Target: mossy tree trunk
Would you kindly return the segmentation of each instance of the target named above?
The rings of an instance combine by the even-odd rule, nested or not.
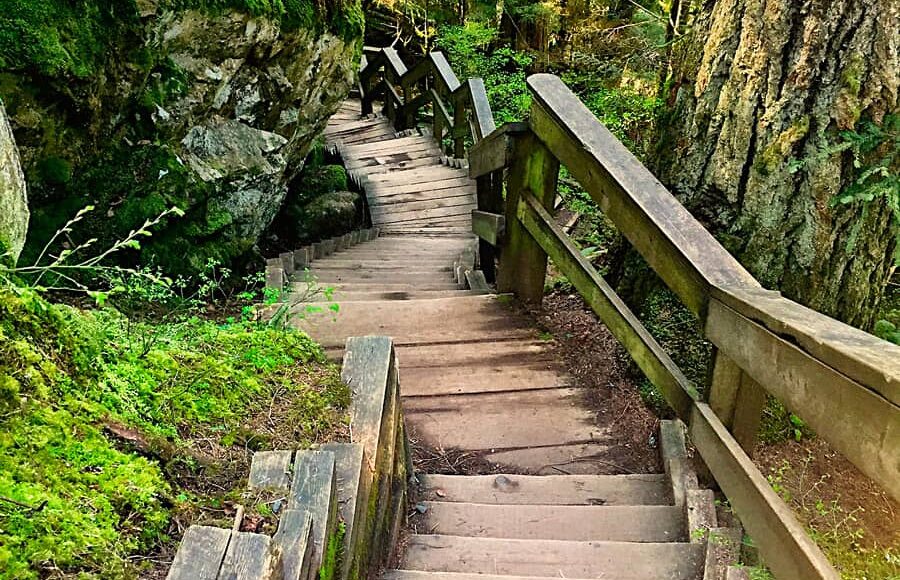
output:
[[[840,149],[848,131],[857,131],[865,122],[879,125],[898,112],[898,2],[894,0],[708,0],[692,5],[686,37],[673,52],[674,61],[667,91],[672,109],[661,128],[662,140],[656,170],[686,204],[764,284],[813,308],[865,329],[871,326],[892,266],[898,225],[884,195],[867,202],[834,203],[839,194],[847,191],[865,168],[855,167],[853,151]]]

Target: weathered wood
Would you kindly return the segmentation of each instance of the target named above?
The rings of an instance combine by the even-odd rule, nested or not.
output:
[[[337,509],[335,466],[335,458],[333,452],[307,450],[296,452],[294,463],[294,474],[288,504],[289,509],[306,511],[312,516],[312,541],[314,545],[311,562],[312,569],[318,570],[323,560],[328,539],[335,530]],[[285,557],[285,568],[291,568],[298,561],[296,553],[292,558]]]
[[[529,76],[528,85],[534,98],[529,123],[542,142],[546,144],[599,205],[603,211],[667,284],[693,312],[704,319],[711,286],[734,285],[759,286],[758,282],[713,238],[674,197],[594,116],[580,100],[557,77],[546,74]]]
[[[466,279],[468,286],[471,290],[485,292],[489,292],[490,288],[486,280],[484,273],[480,270],[468,270],[466,273]]]
[[[479,78],[471,78],[466,81],[468,88],[468,98],[472,112],[473,122],[476,132],[472,135],[475,142],[480,141],[495,131],[496,126],[486,92],[483,80]]]
[[[272,539],[279,547],[282,554],[282,562],[284,573],[284,580],[308,580],[317,570],[312,567],[314,548],[312,515],[306,509],[286,509],[281,515],[278,529]]]
[[[294,259],[293,252],[284,252],[279,254],[284,272],[288,275],[292,274],[294,271]]]
[[[689,418],[691,404],[699,395],[677,366],[629,308],[583,256],[539,202],[533,196],[525,194],[519,201],[517,220],[552,259],[555,265],[563,272],[585,300],[629,353],[644,373],[660,390],[666,400],[680,418]]]
[[[332,452],[335,457],[335,470],[337,481],[337,495],[339,515],[345,526],[344,545],[343,555],[355,554],[357,543],[364,533],[359,529],[364,528],[370,483],[363,473],[366,467],[365,451],[360,443],[329,443],[322,446],[321,450]],[[346,557],[342,559],[341,579],[349,578],[353,562],[351,558]]]
[[[839,576],[821,551],[809,537],[790,509],[772,489],[768,482],[721,423],[706,403],[695,403],[689,428],[691,439],[731,504],[736,514],[759,549],[762,557],[777,578],[802,580],[819,579],[838,580]]]
[[[387,399],[387,387],[393,362],[393,343],[389,337],[374,337],[351,338],[347,340],[342,369],[342,379],[350,388],[353,393],[350,412],[354,442],[361,444],[367,457],[373,460],[378,456],[378,440]]]
[[[528,129],[528,125],[524,123],[507,123],[487,136],[468,150],[469,174],[470,178],[476,178],[507,167],[511,164],[513,152],[513,143],[516,136],[524,134]]]
[[[714,299],[710,304],[706,334],[722,353],[732,359],[751,377],[798,415],[820,436],[886,489],[892,497],[900,499],[900,419],[900,408],[880,395],[832,368],[791,343]]]
[[[280,580],[283,576],[281,558],[273,544],[273,539],[266,535],[244,532],[232,532],[230,542],[218,576],[216,580]]]
[[[502,239],[505,232],[505,223],[506,219],[504,215],[497,214],[478,210],[472,210],[472,231],[483,240],[495,246],[499,244]]]
[[[419,476],[426,496],[446,501],[491,504],[595,505],[613,506],[667,504],[672,501],[665,476],[656,474],[613,476],[598,475],[570,476],[485,475],[463,476],[427,474]]]
[[[843,374],[855,380],[896,405],[900,405],[900,346],[888,342],[782,297],[779,293],[758,288],[728,288],[713,289],[713,296],[724,304],[777,335],[782,337]]]
[[[195,525],[189,527],[184,536],[167,575],[167,580],[216,580],[231,537],[231,531],[227,529]]]
[[[248,486],[251,490],[260,489],[281,489],[286,490],[290,488],[291,478],[290,479],[293,451],[261,451],[253,454],[248,482]]]
[[[430,52],[428,57],[431,62],[435,80],[437,80],[442,91],[448,93],[452,93],[458,89],[460,82],[443,53],[438,51]]]
[[[716,352],[708,400],[711,407],[726,427],[730,430],[745,452],[752,456],[756,442],[760,423],[767,399],[765,390],[751,378],[743,372],[739,366],[721,352]]]
[[[671,485],[673,501],[675,505],[686,506],[687,502],[688,491],[698,487],[696,475],[689,464],[686,448],[683,425],[682,421],[674,420],[664,420],[660,422],[659,437],[662,462]]]
[[[506,233],[497,282],[499,293],[514,292],[523,302],[537,304],[542,301],[546,274],[547,254],[539,243],[535,241],[517,218],[520,198],[529,193],[540,205],[549,206],[556,197],[559,162],[550,150],[531,134],[525,134],[515,140],[513,162],[510,170],[507,190]]]

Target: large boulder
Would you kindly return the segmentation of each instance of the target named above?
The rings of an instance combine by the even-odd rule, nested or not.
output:
[[[288,184],[300,171],[310,146],[355,81],[362,38],[362,18],[358,0],[330,0],[320,3],[232,0],[222,3],[164,0],[32,0],[14,5],[6,27],[0,14],[0,96],[6,98],[32,197],[33,227],[25,253],[33,252],[80,207],[93,204],[99,210],[80,227],[107,244],[175,204],[187,213],[184,218],[164,222],[152,239],[143,244],[142,261],[158,263],[171,272],[198,270],[210,259],[227,264],[250,254],[283,203]],[[19,36],[56,39],[63,50],[26,50],[3,42],[11,26]],[[24,7],[33,4],[53,7],[40,16]]]
[[[25,243],[29,219],[29,213],[25,179],[21,166],[17,148],[2,101],[0,101],[0,261],[10,262],[14,263],[18,258]]]

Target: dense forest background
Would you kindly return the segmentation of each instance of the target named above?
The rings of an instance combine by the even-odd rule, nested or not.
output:
[[[635,153],[763,284],[815,309],[896,342],[900,340],[900,288],[897,276],[900,210],[898,80],[897,4],[888,1],[818,2],[592,0],[500,1],[395,0],[368,5],[367,43],[378,46],[393,44],[411,52],[443,50],[460,77],[483,77],[498,124],[527,117],[529,103],[525,77],[536,72],[558,73],[607,127]],[[652,276],[563,169],[561,191],[567,209],[577,215],[573,233],[591,258],[653,327],[676,342],[683,340],[669,328],[691,322]],[[703,359],[701,344],[681,344],[674,349]],[[699,373],[706,365],[682,360]]]

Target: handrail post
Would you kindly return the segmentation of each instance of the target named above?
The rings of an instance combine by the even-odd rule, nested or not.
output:
[[[501,258],[497,284],[499,292],[514,292],[523,302],[539,304],[543,297],[547,260],[547,254],[518,220],[517,211],[519,200],[523,192],[530,192],[544,207],[551,208],[556,196],[559,167],[559,162],[547,147],[531,132],[516,137],[513,146],[513,154],[507,182],[506,226],[506,237]]]
[[[462,159],[465,155],[465,141],[464,136],[467,119],[466,98],[461,96],[453,102],[454,112],[453,141],[454,153],[454,157]]]
[[[736,363],[721,352],[717,351],[714,354],[708,396],[709,405],[746,453],[752,457],[757,440],[759,428],[767,397],[765,389],[745,373]]]

